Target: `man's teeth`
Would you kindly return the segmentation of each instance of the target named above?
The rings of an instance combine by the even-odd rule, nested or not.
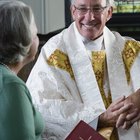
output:
[[[92,27],[96,25],[83,25],[87,28],[91,28]]]

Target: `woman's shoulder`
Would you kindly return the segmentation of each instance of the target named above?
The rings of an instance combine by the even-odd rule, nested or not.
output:
[[[0,90],[1,90],[6,87],[6,88],[11,87],[13,87],[14,90],[14,87],[23,88],[21,89],[27,90],[27,88],[24,81],[20,78],[14,73],[11,71],[7,69],[3,68],[0,67],[0,76],[1,74],[0,79]]]

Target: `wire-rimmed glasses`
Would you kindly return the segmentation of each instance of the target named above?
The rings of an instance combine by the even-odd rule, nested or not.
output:
[[[108,6],[100,7],[102,6],[98,7],[89,7],[91,8],[85,7],[78,7],[74,5],[75,9],[78,10],[78,11],[80,15],[84,15],[89,11],[93,13],[95,15],[100,15],[107,7]]]

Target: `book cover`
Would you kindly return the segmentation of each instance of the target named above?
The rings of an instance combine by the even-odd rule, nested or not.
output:
[[[76,126],[70,133],[66,138],[65,140],[107,140],[102,136],[93,128],[88,124],[85,122],[81,120]]]

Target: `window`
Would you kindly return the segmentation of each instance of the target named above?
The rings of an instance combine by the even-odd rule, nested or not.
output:
[[[121,35],[128,36],[130,36],[138,40],[140,40],[140,0],[115,0],[115,6],[113,11],[114,11],[113,13],[113,17],[111,18],[107,24],[108,27],[112,30],[118,31]]]
[[[140,0],[115,0],[115,4],[114,13],[140,13]]]

